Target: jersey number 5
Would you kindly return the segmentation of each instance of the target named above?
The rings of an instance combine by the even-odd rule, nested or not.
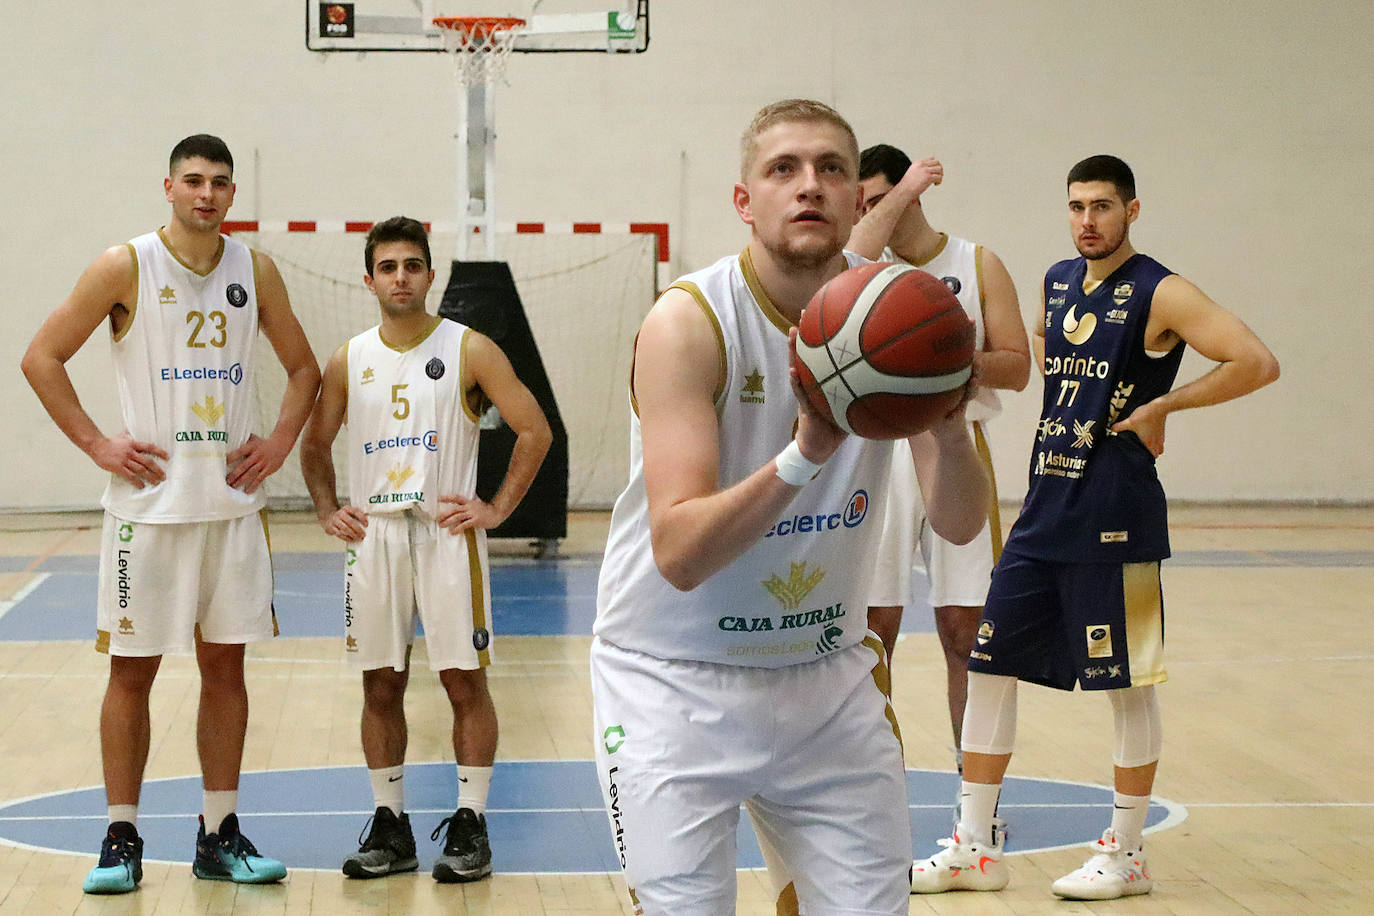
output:
[[[392,403],[398,406],[393,412],[393,417],[398,420],[403,420],[408,417],[410,410],[410,401],[406,398],[401,396],[401,391],[406,388],[409,384],[398,384],[392,386]]]

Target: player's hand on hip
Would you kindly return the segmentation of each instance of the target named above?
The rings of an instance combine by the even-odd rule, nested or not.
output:
[[[1166,411],[1153,407],[1152,402],[1140,406],[1127,418],[1110,427],[1115,433],[1132,432],[1156,459],[1164,452]]]
[[[798,330],[794,327],[788,331],[790,355],[789,382],[799,406],[798,417],[798,426],[795,438],[803,457],[814,463],[823,463],[831,457],[848,435],[816,409],[805,394],[797,368],[796,341]]]
[[[289,444],[284,448],[273,439],[250,435],[246,442],[227,456],[228,472],[226,479],[228,485],[250,494],[255,492],[265,479],[281,467],[290,451]]]
[[[364,539],[368,522],[366,514],[363,510],[355,506],[349,505],[338,508],[321,523],[325,532],[347,542],[356,542]]]
[[[156,485],[165,480],[165,474],[158,460],[170,460],[169,454],[155,444],[135,440],[125,431],[113,437],[103,439],[91,450],[91,457],[99,467],[119,476],[140,489],[147,485]]]
[[[441,510],[437,518],[438,525],[456,535],[467,529],[488,529],[498,526],[506,518],[494,506],[477,498],[469,498],[457,495],[441,495],[438,501],[448,507]]]

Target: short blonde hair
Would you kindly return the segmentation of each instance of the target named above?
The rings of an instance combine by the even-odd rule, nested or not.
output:
[[[756,114],[741,138],[741,180],[747,180],[749,170],[758,151],[757,137],[776,124],[793,121],[830,123],[844,131],[848,138],[853,160],[857,164],[859,157],[857,138],[850,124],[832,107],[822,102],[806,99],[786,99],[767,105]]]

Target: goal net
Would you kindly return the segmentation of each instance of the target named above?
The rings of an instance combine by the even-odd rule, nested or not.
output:
[[[569,509],[608,509],[623,488],[628,475],[628,384],[635,335],[656,294],[658,261],[667,259],[661,248],[667,227],[605,232],[595,223],[566,232],[531,229],[498,234],[500,258],[509,264],[567,431],[569,446]],[[271,256],[282,274],[294,310],[321,366],[348,338],[379,323],[378,303],[363,284],[365,225],[348,224],[348,231],[233,229],[233,237]],[[265,433],[275,425],[286,377],[265,339],[256,358],[259,429]],[[265,486],[270,504],[279,508],[304,508],[311,505],[296,451]],[[435,277],[427,304],[435,312],[446,288],[458,238],[455,232],[433,231],[430,240]],[[340,497],[346,496],[347,456],[342,433],[333,447]]]

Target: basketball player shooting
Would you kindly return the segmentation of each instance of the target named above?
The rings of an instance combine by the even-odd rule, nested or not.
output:
[[[858,146],[848,123],[828,105],[790,99],[761,109],[742,138],[741,180],[734,186],[734,206],[751,233],[745,251],[680,279],[655,303],[638,336],[631,394],[632,465],[630,483],[615,504],[600,582],[591,664],[598,773],[617,851],[632,896],[647,916],[716,916],[735,910],[735,834],[740,803],[747,802],[758,833],[785,863],[804,912],[907,912],[910,830],[900,740],[888,698],[885,652],[867,628],[864,612],[880,518],[868,506],[881,504],[893,452],[890,443],[846,436],[806,403],[789,363],[801,311],[822,284],[863,260],[842,250],[859,212]],[[912,442],[915,461],[934,526],[956,543],[974,537],[982,520],[965,506],[985,504],[988,485],[958,409]]]

